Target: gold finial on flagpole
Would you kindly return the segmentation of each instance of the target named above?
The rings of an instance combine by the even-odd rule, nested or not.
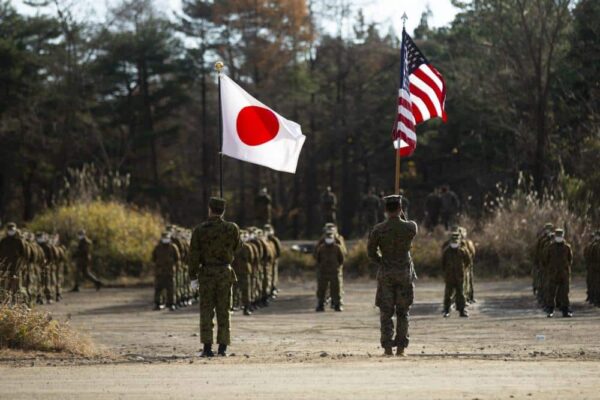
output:
[[[215,70],[220,74],[222,70],[224,67],[224,65],[222,61],[217,61],[214,66]]]

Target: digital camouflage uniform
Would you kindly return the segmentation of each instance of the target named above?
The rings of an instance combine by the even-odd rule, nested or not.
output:
[[[547,246],[544,256],[544,261],[546,270],[544,274],[545,282],[545,303],[547,313],[553,312],[555,308],[559,308],[564,314],[570,311],[569,292],[571,268],[573,259],[571,247],[566,241],[559,243],[555,241]]]
[[[318,311],[322,311],[325,302],[327,290],[329,288],[332,300],[333,307],[340,308],[342,303],[343,289],[343,271],[344,255],[341,246],[334,241],[332,244],[324,243],[318,247],[316,256],[317,264],[317,289]],[[334,239],[332,233],[330,239]]]
[[[225,221],[222,217],[212,216],[193,230],[190,246],[190,275],[192,280],[198,279],[200,291],[200,320],[201,342],[205,344],[213,344],[213,320],[216,312],[218,329],[217,334],[217,343],[227,346],[230,342],[230,312],[232,305],[232,286],[236,280],[235,274],[231,266],[235,256],[241,245],[239,230],[236,224]]]
[[[20,234],[16,229],[16,225],[10,223],[6,225],[9,230],[13,226],[16,233],[12,236],[7,236],[0,240],[0,268],[2,268],[3,287],[7,292],[12,303],[23,302],[27,300],[27,294],[22,284],[23,270],[25,263],[26,250],[24,242]]]
[[[412,241],[417,233],[417,224],[412,221],[406,221],[398,217],[392,217],[374,227],[369,237],[367,249],[369,259],[379,266],[377,274],[378,286],[378,292],[376,296],[376,304],[380,309],[381,335],[381,344],[385,349],[392,347],[406,348],[409,343],[408,329],[409,325],[409,311],[414,299],[414,268],[410,252]],[[392,318],[395,314],[397,318],[395,339],[394,337],[394,324]]]
[[[157,308],[162,304],[163,292],[167,292],[164,298],[165,305],[169,308],[173,310],[177,302],[176,290],[177,278],[177,269],[180,262],[180,253],[177,247],[173,242],[164,240],[167,236],[163,235],[163,239],[157,245],[153,251],[152,257],[155,268],[155,284],[154,303]]]

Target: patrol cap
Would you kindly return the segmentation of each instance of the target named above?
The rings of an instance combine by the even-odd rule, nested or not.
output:
[[[240,229],[240,235],[248,234],[249,233],[248,230],[244,229]]]
[[[161,235],[162,238],[170,238],[171,236],[171,231],[170,233],[167,229],[166,231],[163,231]]]
[[[166,228],[166,231],[170,232],[174,230],[175,230],[175,226],[171,224],[167,225],[166,224],[165,230]]]
[[[554,228],[554,225],[551,223],[547,223],[544,225],[544,229],[549,230]]]
[[[274,230],[273,226],[270,224],[265,224],[263,227],[264,230],[266,231],[270,231]]]
[[[17,226],[14,222],[10,222],[6,224],[6,228],[7,230],[16,229],[17,227]]]
[[[385,196],[383,199],[386,205],[400,205],[401,203],[402,196],[400,195],[388,195],[390,196]]]
[[[456,241],[460,239],[460,233],[456,232],[453,232],[451,235],[451,240]]]
[[[561,237],[564,236],[564,230],[562,229],[556,229],[554,232],[555,236]]]
[[[225,211],[226,201],[225,199],[218,197],[211,197],[209,201],[209,208],[213,211],[219,213],[223,213],[221,212]]]
[[[334,238],[334,233],[333,231],[329,231],[325,233],[325,237],[330,238]]]
[[[86,233],[85,229],[81,229],[78,231],[78,235],[86,235]]]
[[[36,237],[41,237],[45,235],[45,232],[41,231],[37,231],[35,234]]]

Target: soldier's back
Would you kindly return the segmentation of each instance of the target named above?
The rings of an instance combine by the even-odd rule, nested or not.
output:
[[[399,218],[390,218],[385,221],[376,225],[373,229],[370,239],[380,250],[382,262],[385,266],[403,266],[411,262],[410,251],[413,239],[417,233],[417,224],[413,221],[406,221]]]

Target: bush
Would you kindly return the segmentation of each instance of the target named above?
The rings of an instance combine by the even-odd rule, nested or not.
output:
[[[3,303],[0,307],[0,348],[6,348],[53,352],[63,352],[86,357],[97,355],[98,353],[90,339],[71,328],[68,322],[60,322],[52,318],[51,314],[33,311],[23,305],[11,306]]]
[[[39,230],[59,233],[62,244],[69,244],[72,250],[76,245],[76,234],[79,229],[84,228],[93,243],[93,260],[95,268],[102,277],[113,278],[122,275],[128,275],[139,276],[148,271],[151,260],[152,251],[159,238],[164,225],[163,219],[157,214],[139,209],[114,201],[103,201],[97,200],[87,203],[81,203],[59,206],[38,215],[27,227],[33,231]]]
[[[279,260],[279,269],[280,273],[293,277],[299,277],[308,271],[314,272],[316,262],[312,254],[304,253],[287,248],[283,248],[281,256]]]

